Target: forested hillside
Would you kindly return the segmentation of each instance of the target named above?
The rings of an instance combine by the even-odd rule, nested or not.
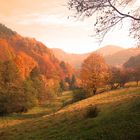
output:
[[[48,99],[59,95],[61,90],[65,89],[64,83],[67,87],[67,89],[72,86],[71,81],[74,76],[74,69],[67,63],[63,61],[59,61],[54,55],[52,51],[43,44],[39,42],[34,39],[22,37],[22,36],[1,24],[0,25],[0,76],[1,80],[0,85],[0,103],[1,101],[0,114],[5,113],[18,112],[26,110],[31,107],[42,103]],[[15,103],[11,105],[12,101]]]

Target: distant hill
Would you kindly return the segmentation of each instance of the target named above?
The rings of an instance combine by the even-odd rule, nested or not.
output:
[[[128,61],[130,57],[135,56],[139,54],[140,54],[140,48],[128,48],[130,49],[125,49],[114,54],[109,56],[105,56],[104,58],[106,62],[110,65],[115,66],[119,66],[123,65],[126,61]]]
[[[84,60],[85,59],[93,52],[85,54],[73,54],[67,53],[62,50],[57,48],[53,48],[52,50],[55,56],[60,60],[64,60],[69,63],[74,67],[76,68],[80,68],[81,65]],[[99,55],[101,55],[105,57],[110,56],[120,51],[125,50],[122,48],[117,46],[109,45],[110,46],[106,46],[102,48],[101,48],[94,52],[101,54]]]
[[[129,68],[133,68],[131,69],[136,68],[140,68],[140,54],[136,56],[132,56],[125,64],[124,62],[124,67]]]
[[[47,48],[45,45],[40,42],[36,41],[35,39],[22,37],[22,36],[13,31],[5,26],[1,24],[0,25],[0,61],[5,61],[11,59],[16,63],[19,69],[20,74],[22,78],[25,78],[30,73],[33,68],[37,66],[40,70],[41,74],[47,79],[55,78],[60,79],[68,75],[70,75],[73,73],[73,69],[67,64],[65,66],[66,71],[60,66],[61,62],[55,57],[51,49]]]
[[[114,66],[120,66],[124,64],[130,57],[135,56],[139,54],[140,54],[140,48],[134,48],[124,49],[120,47],[112,45],[107,45],[109,46],[106,46],[95,51],[95,53],[97,53],[103,56],[107,64]],[[81,65],[84,60],[85,59],[92,53],[94,52],[89,53],[85,54],[73,54],[67,53],[61,50],[62,49],[53,48],[52,50],[54,54],[59,60],[68,62],[69,63],[74,67],[76,68],[80,68]]]
[[[73,54],[67,53],[60,49],[56,48],[52,48],[52,50],[54,54],[56,57],[57,58],[62,61],[68,62],[70,64],[74,67],[76,68],[80,68],[81,64],[84,60],[85,59],[89,56],[88,52],[87,54]]]
[[[124,48],[117,46],[112,45],[108,45],[106,46],[101,48],[96,51],[94,51],[102,55],[103,56],[109,56],[121,51],[125,49]]]
[[[19,72],[20,70],[22,78],[26,77],[35,66],[38,66],[41,71],[42,75],[43,75],[47,78],[55,78],[53,77],[60,79],[66,77],[64,76],[72,75],[73,72],[74,74],[74,69],[68,64],[70,64],[75,68],[79,69],[82,63],[92,52],[91,53],[83,54],[70,54],[65,52],[60,49],[50,49],[40,42],[36,41],[35,39],[23,37],[14,31],[1,24],[0,25],[0,61],[4,61],[9,59],[13,59],[19,68]],[[136,48],[124,49],[120,47],[111,45],[110,45],[99,49],[94,52],[101,54],[104,58],[107,63],[107,64],[115,66],[120,66],[124,64],[131,57],[140,54],[140,48]],[[61,61],[63,61],[67,62],[65,65],[65,71],[61,66]]]

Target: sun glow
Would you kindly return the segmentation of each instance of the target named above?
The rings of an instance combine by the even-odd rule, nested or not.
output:
[[[0,9],[0,14],[1,22],[11,28],[15,30],[22,35],[25,36],[33,37],[40,41],[41,41],[49,47],[52,48],[60,48],[66,51],[66,52],[75,53],[86,53],[92,51],[109,44],[119,45],[120,46],[126,48],[135,46],[135,40],[134,40],[127,35],[129,35],[127,22],[126,21],[122,29],[115,29],[106,36],[101,44],[98,43],[94,36],[90,37],[94,34],[94,27],[93,29],[94,22],[94,18],[90,18],[83,20],[79,20],[72,17],[73,14],[68,10],[66,5],[67,1],[68,0],[58,0],[54,2],[53,0],[53,2],[49,0],[36,0],[36,2],[24,0],[16,1],[18,0],[13,0],[12,3],[7,5],[7,2],[12,2],[8,0],[6,0],[1,2]]]

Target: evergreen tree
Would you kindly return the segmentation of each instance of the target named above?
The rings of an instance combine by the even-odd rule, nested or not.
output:
[[[60,82],[60,88],[63,92],[64,90],[64,81],[62,79]]]
[[[2,62],[0,65],[0,76],[1,80],[0,87],[0,112],[1,116],[3,114],[21,111],[22,105],[23,101],[22,103],[23,95],[22,97],[21,83],[18,72],[18,70],[16,66],[12,60],[7,60],[9,61]]]
[[[38,68],[36,67],[31,71],[30,76],[31,81],[32,79],[32,85],[35,90],[35,93],[38,100],[40,104],[44,102],[47,98],[47,95],[45,85],[41,77],[41,74]]]
[[[70,86],[70,89],[74,89],[76,86],[75,87],[76,80],[75,75],[72,75]]]
[[[18,70],[15,64],[12,60],[10,60],[3,62],[1,65],[1,72],[2,78],[1,76],[2,83],[5,88],[8,88],[8,86],[15,85],[20,82],[17,82],[20,80]]]

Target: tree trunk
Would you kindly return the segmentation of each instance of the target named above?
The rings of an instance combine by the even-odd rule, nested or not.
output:
[[[139,81],[135,81],[137,82],[137,86],[139,86]]]
[[[115,88],[114,84],[111,84],[111,90],[115,89]]]
[[[94,86],[92,93],[93,91],[93,95],[95,95],[97,90],[96,86],[95,88]]]
[[[125,83],[120,83],[120,87],[123,88],[124,88]]]

